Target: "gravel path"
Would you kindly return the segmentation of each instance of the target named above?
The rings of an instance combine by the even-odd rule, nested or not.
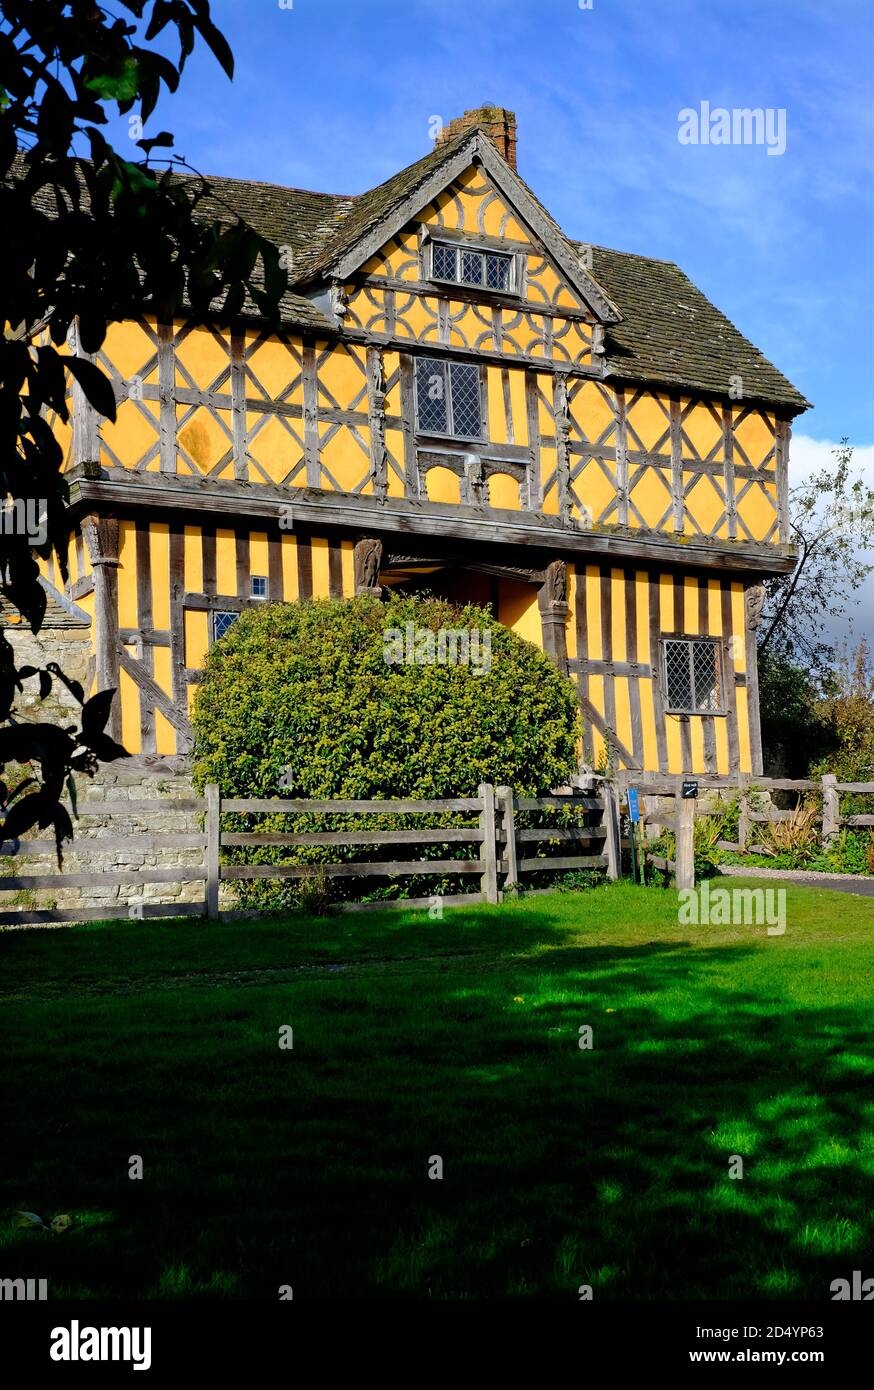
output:
[[[738,865],[723,865],[720,870],[721,874],[749,878],[766,878],[775,879],[801,886],[815,887],[865,896],[874,896],[874,877],[848,874],[827,875],[810,871],[801,871],[752,867],[748,868]]]

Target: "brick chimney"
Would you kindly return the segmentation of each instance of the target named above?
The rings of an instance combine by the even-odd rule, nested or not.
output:
[[[516,170],[517,125],[515,113],[506,109],[492,105],[485,105],[465,112],[463,116],[454,119],[441,129],[436,138],[435,145],[439,147],[456,137],[461,132],[478,127],[488,136],[509,165]]]

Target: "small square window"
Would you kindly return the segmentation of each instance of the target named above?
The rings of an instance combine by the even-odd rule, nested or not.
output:
[[[251,576],[251,597],[258,599],[266,599],[268,596],[268,581],[267,577],[261,576]]]
[[[706,713],[720,710],[722,701],[721,686],[721,668],[718,644],[710,639],[668,639],[663,642],[666,708],[680,712],[693,713]]]
[[[212,621],[213,641],[217,642],[224,636],[237,619],[239,617],[239,613],[235,611],[214,611],[212,615]]]

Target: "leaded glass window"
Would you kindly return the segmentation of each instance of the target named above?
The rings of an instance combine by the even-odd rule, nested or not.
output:
[[[718,712],[722,703],[719,645],[710,639],[666,639],[663,643],[666,707],[673,710],[695,713]]]
[[[503,293],[511,293],[513,286],[513,257],[508,254],[436,242],[432,246],[431,274],[433,279],[479,288],[487,288]]]
[[[459,438],[480,439],[483,435],[483,417],[479,369],[474,364],[419,357],[416,361],[416,403],[417,425],[420,432],[438,434]]]

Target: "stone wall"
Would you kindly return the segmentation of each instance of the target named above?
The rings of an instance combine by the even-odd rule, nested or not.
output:
[[[204,813],[167,807],[168,800],[196,797],[190,774],[178,760],[167,760],[166,766],[156,759],[151,767],[137,761],[122,760],[102,766],[97,777],[77,779],[79,819],[74,821],[75,839],[64,847],[63,873],[100,873],[112,871],[180,867],[203,867],[203,848],[175,848],[111,849],[102,847],[111,838],[131,838],[166,832],[203,834]],[[187,879],[181,873],[179,882],[92,885],[87,887],[59,887],[5,891],[0,896],[0,912],[14,909],[93,909],[102,915],[117,908],[119,917],[138,918],[137,908],[143,904],[168,904],[203,901],[205,889],[203,882]],[[26,855],[2,856],[3,874],[53,874],[59,872],[55,854]],[[155,801],[155,812],[101,813],[101,804],[111,801]],[[34,831],[34,835],[44,839],[46,832]]]

